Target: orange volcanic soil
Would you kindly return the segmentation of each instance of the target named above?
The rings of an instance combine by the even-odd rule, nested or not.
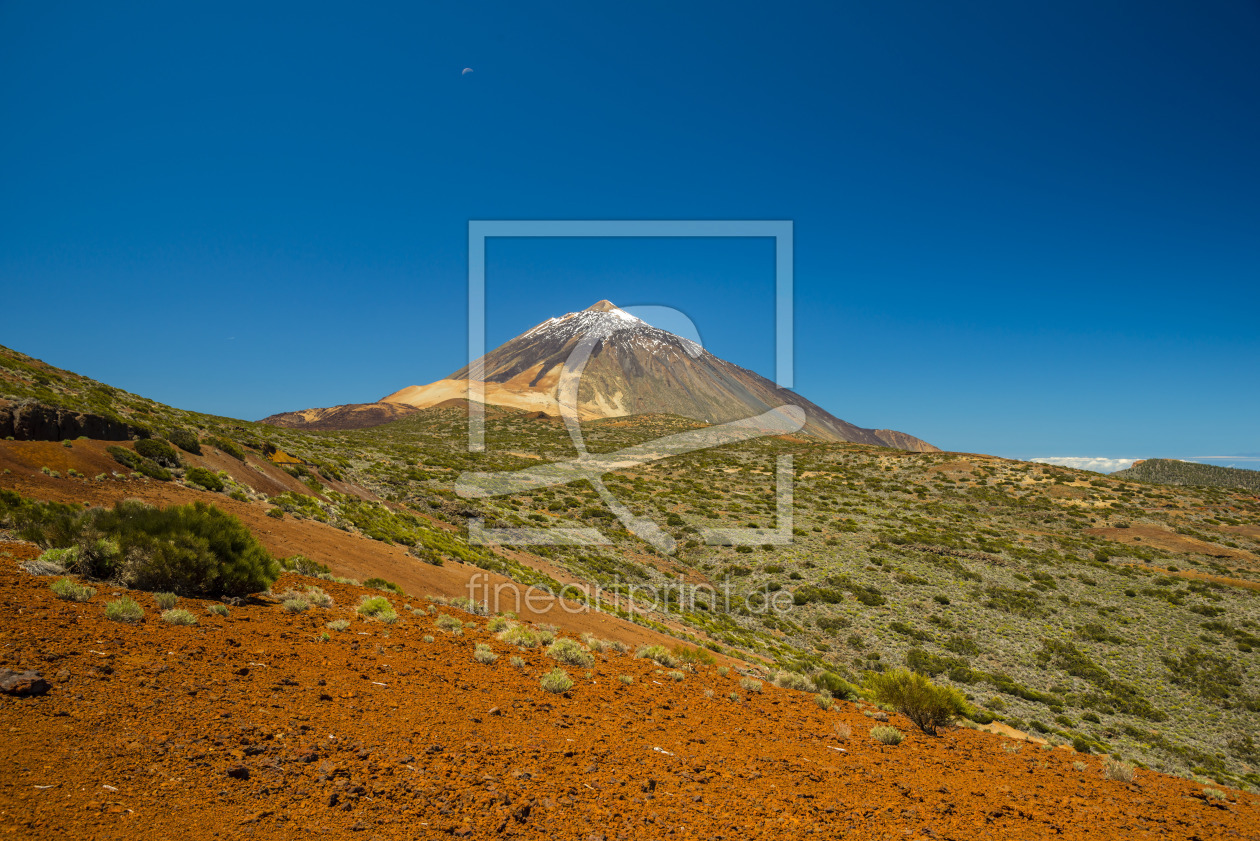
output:
[[[760,693],[743,688],[740,673],[701,664],[677,682],[655,663],[612,652],[597,654],[591,668],[564,666],[575,685],[560,696],[543,691],[539,678],[558,665],[540,649],[521,651],[486,631],[487,618],[429,604],[424,595],[461,595],[474,567],[424,565],[394,548],[314,522],[266,518],[266,507],[161,482],[48,478],[37,467],[111,470],[103,444],[76,441],[74,447],[0,441],[0,485],[37,499],[107,503],[132,496],[163,505],[206,499],[241,518],[274,554],[301,552],[347,576],[379,575],[404,586],[406,597],[287,574],[271,591],[320,586],[335,600],[333,606],[287,614],[276,597],[261,595],[219,617],[206,613],[207,602],[180,598],[179,606],[200,617],[195,628],[165,625],[149,593],[130,593],[147,611],[137,626],[108,621],[103,606],[122,590],[104,582],[85,604],[59,600],[48,587],[52,580],[19,570],[39,548],[0,535],[0,669],[39,671],[51,686],[42,697],[0,696],[0,838],[514,838],[605,839],[678,838],[1029,839],[1260,838],[1260,797],[1226,789],[1226,801],[1206,797],[1199,783],[1140,770],[1130,784],[1104,778],[1101,759],[960,728],[929,738],[896,713],[888,721],[907,735],[899,746],[883,746],[871,737],[874,707],[844,701],[825,711],[809,695],[765,685]],[[563,637],[586,632],[632,644],[676,641],[610,616],[553,610],[528,617],[557,624]],[[388,596],[401,618],[393,626],[366,619],[354,610],[364,594]],[[235,463],[241,475],[286,486],[291,477],[270,465],[261,473]],[[456,635],[437,627],[442,613],[472,624]],[[479,642],[499,655],[491,665],[473,660]],[[345,631],[325,630],[337,618],[351,623]]]
[[[895,714],[890,721],[908,735],[899,746],[882,746],[868,735],[875,721],[847,702],[822,711],[810,696],[766,685],[761,694],[744,691],[738,677],[705,665],[674,683],[652,662],[614,653],[598,654],[593,668],[567,667],[575,686],[562,696],[544,692],[538,678],[557,665],[540,650],[520,651],[485,631],[486,619],[444,607],[437,610],[477,624],[456,637],[403,607],[427,605],[423,599],[391,597],[402,618],[392,627],[356,616],[361,589],[287,575],[273,590],[320,584],[336,604],[292,615],[266,597],[214,617],[195,599],[179,602],[201,618],[197,628],[162,624],[149,594],[133,593],[148,613],[140,625],[106,621],[102,606],[116,590],[106,585],[86,604],[59,601],[47,587],[50,580],[18,572],[16,561],[38,553],[27,544],[0,544],[0,620],[4,667],[39,670],[53,685],[43,697],[0,700],[0,831],[24,838],[82,837],[287,838],[301,834],[353,838],[800,838],[1203,838],[1260,838],[1260,809],[1254,796],[1232,793],[1229,803],[1211,800],[1191,781],[1140,771],[1131,785],[1104,779],[1099,759],[962,729],[929,738]],[[500,657],[489,666],[473,661],[474,644],[487,643]],[[319,639],[330,619],[349,619],[350,629]]]

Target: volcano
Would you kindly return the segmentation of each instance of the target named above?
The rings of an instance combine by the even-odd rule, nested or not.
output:
[[[582,374],[577,395],[577,412],[585,420],[651,413],[668,413],[715,424],[751,417],[783,405],[798,405],[806,412],[805,432],[823,440],[851,442],[925,452],[938,450],[929,443],[900,431],[862,428],[838,418],[813,403],[754,372],[717,357],[693,341],[650,325],[603,299],[587,309],[551,318],[491,351],[480,361],[485,403],[558,415],[557,387],[566,364],[583,336],[599,336]],[[382,402],[425,408],[456,398],[470,398],[472,365],[426,386],[409,386],[383,398]]]

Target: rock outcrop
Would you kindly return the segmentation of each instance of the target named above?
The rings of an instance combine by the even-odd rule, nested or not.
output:
[[[0,400],[0,439],[12,437],[17,440],[48,441],[58,441],[74,439],[82,436],[99,440],[128,440],[134,437],[145,437],[139,430],[123,422],[102,416],[53,407],[30,401],[13,402]]]

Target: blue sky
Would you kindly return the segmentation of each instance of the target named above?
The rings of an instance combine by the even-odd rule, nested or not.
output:
[[[464,365],[468,219],[793,219],[795,232],[796,386],[801,393],[854,424],[902,429],[949,449],[1013,456],[1186,457],[1260,451],[1260,107],[1260,6],[1253,2],[1068,2],[1051,4],[894,2],[874,4],[402,4],[0,4],[0,307],[0,344],[180,407],[250,418],[288,409],[376,399],[405,385],[432,381]],[[500,241],[490,245],[486,270],[491,343],[596,300],[676,306],[691,315],[712,352],[773,377],[772,250],[765,241]]]

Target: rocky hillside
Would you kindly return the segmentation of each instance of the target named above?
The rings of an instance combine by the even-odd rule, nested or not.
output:
[[[593,635],[580,636],[471,612],[444,599],[367,589],[350,582],[287,574],[268,591],[238,606],[174,596],[164,609],[146,592],[49,586],[67,578],[27,573],[39,549],[0,537],[0,631],[5,643],[0,685],[0,808],[9,835],[22,838],[343,839],[485,838],[552,839],[895,837],[1036,839],[1255,838],[1260,831],[1260,803],[1256,797],[970,729],[949,729],[930,737],[900,715],[864,702],[822,700],[701,658],[688,648],[636,651]],[[111,621],[106,614],[127,597],[137,613],[130,621]]]
[[[281,427],[320,430],[356,429],[376,426],[403,418],[417,411],[415,406],[384,400],[376,403],[358,404],[348,404],[327,408],[316,408],[276,414],[262,419],[258,423]]]
[[[1166,484],[1245,489],[1260,492],[1260,471],[1232,468],[1168,459],[1150,459],[1137,462],[1128,469],[1111,474],[1115,478],[1132,481]]]

